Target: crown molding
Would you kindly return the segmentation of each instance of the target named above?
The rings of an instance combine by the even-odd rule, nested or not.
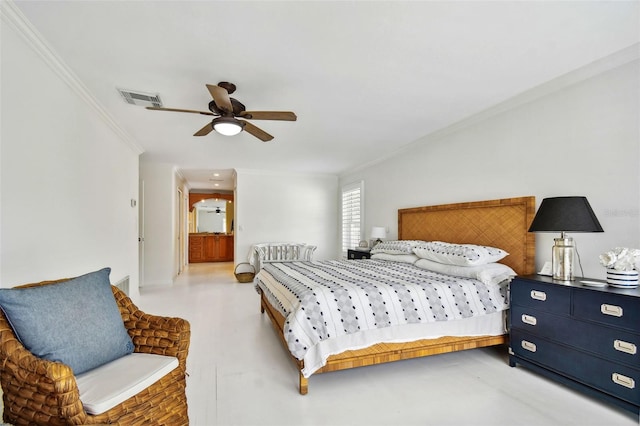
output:
[[[130,134],[117,124],[104,108],[90,92],[77,76],[65,63],[37,30],[22,13],[12,0],[0,0],[0,17],[3,25],[7,25],[15,31],[42,59],[84,102],[92,108],[98,115],[114,132],[122,142],[138,155],[142,154],[144,151]]]
[[[464,129],[502,113],[516,108],[596,76],[636,61],[640,60],[640,43],[635,43],[627,47],[539,85],[455,123],[426,135],[415,141],[411,142],[384,156],[360,165],[340,174],[340,178],[343,178],[393,158],[408,150],[426,143],[432,143]]]

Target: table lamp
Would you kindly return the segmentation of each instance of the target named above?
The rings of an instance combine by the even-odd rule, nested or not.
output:
[[[576,249],[572,238],[567,236],[566,232],[604,232],[586,197],[575,196],[544,198],[529,228],[529,232],[561,232],[560,238],[553,239],[555,243],[552,249],[552,267],[554,280],[570,281],[574,279],[573,269],[574,259]]]
[[[377,245],[378,243],[382,242],[382,238],[386,238],[386,229],[383,227],[377,227],[373,226],[371,232],[371,239],[377,239],[373,242],[373,246]]]

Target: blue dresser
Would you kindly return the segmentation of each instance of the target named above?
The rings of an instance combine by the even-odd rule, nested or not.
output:
[[[546,276],[533,275],[516,277],[510,285],[510,340],[509,363],[512,368],[519,364],[566,385],[640,415],[640,302],[640,291],[636,289],[619,289],[608,287],[589,287],[581,284],[579,277],[572,283],[557,282]]]

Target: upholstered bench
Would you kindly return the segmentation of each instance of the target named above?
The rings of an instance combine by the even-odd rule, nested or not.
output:
[[[263,263],[276,262],[301,261],[311,261],[317,246],[303,243],[271,242],[261,243],[252,245],[249,255],[249,262],[255,269],[256,274],[261,268]]]

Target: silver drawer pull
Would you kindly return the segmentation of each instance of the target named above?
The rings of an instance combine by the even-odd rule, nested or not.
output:
[[[547,297],[545,292],[534,290],[532,290],[530,294],[531,298],[537,300],[542,301],[546,301],[546,299]]]
[[[632,378],[622,375],[618,373],[613,373],[612,376],[612,381],[617,384],[626,387],[630,389],[634,389],[635,387],[635,380]]]
[[[524,314],[522,314],[521,318],[523,323],[524,323],[535,326],[537,324],[537,320],[536,317],[530,315]]]
[[[531,352],[536,352],[537,348],[535,344],[531,342],[525,341],[527,340],[522,340],[521,343],[522,348]]]
[[[637,353],[637,348],[635,344],[628,342],[620,340],[615,340],[613,345],[615,350],[626,353],[634,355]]]
[[[623,308],[619,306],[606,304],[602,304],[601,307],[601,313],[607,315],[618,317],[622,317],[623,315]]]

